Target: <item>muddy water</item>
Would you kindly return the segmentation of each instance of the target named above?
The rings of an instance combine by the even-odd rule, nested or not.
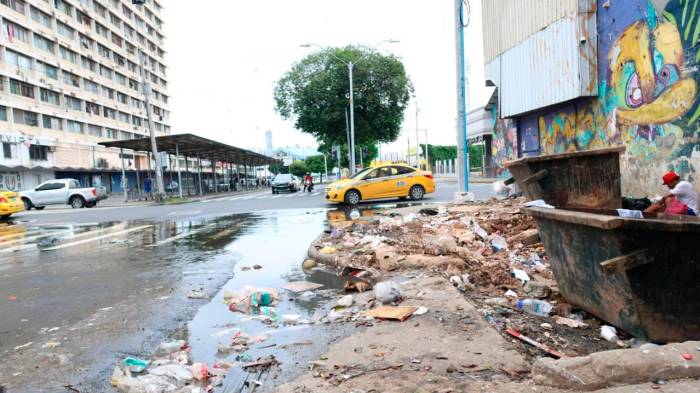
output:
[[[314,296],[310,297],[280,289],[280,300],[276,308],[278,316],[289,314],[300,315],[301,320],[313,320],[316,316],[323,315],[337,297],[338,289],[342,288],[343,280],[334,273],[320,269],[302,272],[301,265],[308,246],[323,228],[327,217],[326,212],[321,210],[304,213],[287,211],[262,216],[261,220],[235,242],[226,247],[226,251],[237,257],[235,276],[224,285],[225,289],[236,291],[248,286],[278,288],[290,281],[308,281],[324,285],[313,292]],[[232,369],[219,391],[234,391],[246,379],[265,380],[267,386],[273,386],[272,381],[289,378],[304,371],[308,360],[316,359],[325,349],[326,344],[332,335],[342,335],[344,327],[324,325],[271,326],[249,315],[230,312],[224,302],[222,289],[209,303],[201,308],[193,320],[188,325],[189,337],[193,360],[211,365],[223,360],[227,362],[248,361],[274,354],[283,366],[273,374],[248,375],[239,368]],[[217,350],[218,346],[230,345],[232,337],[238,333],[260,338],[260,342],[250,345],[250,349],[242,353],[221,354]],[[259,269],[242,270],[241,267],[250,267],[257,264],[263,268]]]

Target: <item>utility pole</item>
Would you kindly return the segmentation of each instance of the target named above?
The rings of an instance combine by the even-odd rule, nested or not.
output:
[[[415,103],[415,109],[416,119],[415,123],[416,127],[416,148],[417,146],[416,153],[417,166],[420,170],[420,153],[419,132],[419,124],[418,120],[419,116],[419,108],[417,99],[414,95]]]
[[[465,74],[464,35],[464,5],[466,0],[454,0],[455,26],[456,59],[457,75],[457,112],[458,116],[457,129],[457,140],[458,152],[457,156],[458,162],[457,174],[459,189],[460,192],[469,192],[469,167],[467,133],[466,108],[467,78]]]
[[[425,156],[426,166],[426,170],[430,170],[429,159],[428,140],[428,132],[427,127],[425,130],[424,128],[425,138]]]
[[[152,109],[150,103],[151,88],[145,70],[145,53],[139,46],[140,64],[140,74],[142,78],[142,88],[143,90],[147,116],[147,124],[151,141],[151,150],[156,162],[156,185],[157,187],[156,200],[160,201],[164,199],[165,193],[163,179],[161,158],[158,152],[152,114]],[[146,2],[141,0],[137,0],[133,3],[136,5],[142,5]]]
[[[351,150],[350,161],[350,174],[351,176],[355,174],[355,140],[354,117],[354,104],[353,71],[354,65],[351,61],[348,62],[349,82],[349,89],[350,111],[350,144],[349,149]]]
[[[350,139],[350,135],[349,120],[348,108],[346,106],[345,110],[345,114],[346,132],[347,136],[348,156],[348,164],[350,167],[350,163],[352,159],[351,156],[352,147]]]

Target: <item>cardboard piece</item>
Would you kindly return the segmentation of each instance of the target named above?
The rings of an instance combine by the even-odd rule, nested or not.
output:
[[[317,289],[322,287],[324,285],[305,281],[294,281],[286,284],[282,286],[283,289],[294,292],[303,292]]]
[[[400,306],[381,306],[377,308],[369,311],[365,313],[365,316],[372,317],[379,319],[383,319],[403,321],[409,318],[414,312],[418,310],[418,307]]]

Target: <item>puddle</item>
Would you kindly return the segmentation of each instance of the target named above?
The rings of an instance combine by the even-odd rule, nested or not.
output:
[[[188,325],[189,340],[193,360],[211,365],[219,361],[234,363],[239,360],[245,362],[274,354],[282,364],[281,374],[289,376],[305,371],[307,358],[315,358],[324,351],[327,336],[345,328],[336,326],[304,325],[272,327],[248,315],[230,312],[223,299],[224,288],[233,291],[249,286],[277,288],[281,298],[275,308],[278,315],[297,314],[304,320],[313,320],[316,313],[323,313],[322,306],[327,305],[337,297],[337,290],[342,288],[343,280],[332,272],[319,269],[305,271],[301,270],[301,263],[306,256],[307,247],[323,229],[326,221],[335,216],[324,209],[310,212],[280,211],[259,216],[259,221],[236,241],[226,247],[226,251],[238,259],[233,278],[229,280],[210,302],[201,308],[193,320]],[[245,353],[218,354],[218,347],[230,345],[232,339],[238,331],[252,337],[259,336],[265,340],[251,345]],[[308,298],[297,293],[284,290],[280,287],[290,281],[307,281],[323,284],[322,288],[313,291],[315,296]],[[259,375],[249,375],[237,367],[231,369],[224,383],[217,391],[228,391],[234,389],[246,379],[258,379]],[[249,267],[261,264],[261,269],[240,270],[244,266]]]

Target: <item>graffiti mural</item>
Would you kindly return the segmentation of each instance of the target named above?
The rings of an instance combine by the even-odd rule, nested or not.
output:
[[[505,175],[507,171],[504,166],[505,162],[516,159],[518,155],[517,152],[517,130],[515,121],[508,119],[497,119],[496,121],[492,145],[492,158],[493,166],[495,169],[495,174],[497,177]]]
[[[613,0],[598,9],[598,47],[599,97],[590,99],[584,98],[537,115],[542,154],[551,154],[621,145],[627,146],[623,164],[627,181],[623,191],[633,193],[650,193],[657,189],[659,175],[670,169],[675,169],[693,180],[696,167],[700,167],[700,137],[699,133],[700,105],[698,101],[700,46],[700,0]]]

